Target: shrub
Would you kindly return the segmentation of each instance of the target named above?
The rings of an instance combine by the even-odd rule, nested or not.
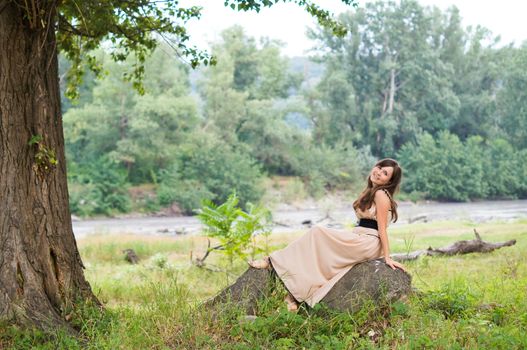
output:
[[[359,151],[351,145],[344,144],[336,146],[316,145],[318,146],[311,145],[296,151],[293,157],[295,157],[294,165],[295,173],[302,177],[310,194],[315,197],[321,197],[327,191],[346,188],[363,180],[363,176],[374,163],[374,159],[370,156],[369,149],[364,149]]]
[[[259,167],[249,155],[243,153],[222,141],[211,138],[210,135],[204,134],[200,135],[194,135],[181,148],[175,158],[175,165],[160,173],[160,183],[158,194],[161,203],[167,205],[176,201],[189,214],[196,208],[203,199],[210,200],[217,204],[225,202],[232,191],[236,192],[242,207],[249,202],[257,202],[263,194],[263,189],[261,185],[262,175]]]
[[[437,139],[426,133],[419,136],[416,143],[406,143],[397,155],[405,171],[405,177],[403,183],[403,190],[408,193],[425,193],[426,197],[432,199],[462,201],[479,198],[512,198],[523,195],[527,184],[526,176],[522,176],[522,172],[527,176],[527,168],[524,161],[525,151],[515,152],[514,148],[505,140],[497,139],[486,142],[479,136],[471,136],[463,144],[457,136],[446,131],[438,133]]]
[[[262,207],[255,206],[248,204],[248,212],[244,211],[238,206],[239,200],[236,194],[231,194],[225,203],[217,206],[212,201],[204,201],[202,208],[198,212],[197,218],[206,226],[206,232],[207,236],[217,238],[220,243],[219,247],[208,249],[219,250],[228,256],[231,262],[236,257],[244,259],[246,256],[246,250],[251,242],[253,235],[257,233],[269,234],[270,232],[267,227],[267,222],[270,218],[270,212]],[[257,253],[253,251],[253,256]],[[253,245],[253,249],[257,248]]]
[[[463,318],[471,314],[475,298],[465,289],[459,288],[459,289],[447,286],[439,290],[427,293],[424,299],[425,305],[429,308],[439,311],[447,318]]]
[[[163,171],[161,177],[164,179],[157,191],[158,200],[161,205],[168,206],[174,203],[178,203],[178,204],[185,214],[192,214],[199,208],[200,204],[203,200],[211,200],[216,196],[206,188],[204,184],[196,180],[188,180],[180,179],[177,172],[170,173],[167,171]]]
[[[74,183],[70,187],[70,208],[72,213],[83,216],[89,216],[97,214],[111,215],[117,212],[128,212],[130,209],[130,199],[127,190],[128,182],[127,184],[125,170],[120,168],[117,164],[106,157],[101,157],[78,174]]]
[[[162,253],[156,253],[150,258],[152,265],[161,269],[167,267],[168,263],[168,259],[166,255]]]

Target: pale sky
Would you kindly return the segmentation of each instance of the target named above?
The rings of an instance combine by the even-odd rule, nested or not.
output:
[[[201,49],[209,49],[208,43],[219,38],[219,33],[224,29],[233,25],[238,24],[245,28],[247,34],[256,38],[266,36],[272,39],[278,39],[286,44],[283,50],[284,54],[290,56],[304,56],[313,44],[305,35],[306,27],[314,27],[316,23],[306,12],[296,5],[279,3],[271,8],[264,9],[258,14],[251,12],[237,12],[223,6],[224,0],[184,0],[179,3],[183,6],[198,5],[204,7],[202,18],[198,21],[189,22],[188,30],[191,37],[191,45],[195,45]],[[527,39],[527,22],[525,18],[527,14],[527,1],[521,0],[461,0],[457,1],[447,0],[418,0],[422,5],[429,6],[434,5],[443,10],[454,4],[459,8],[465,27],[469,25],[481,25],[491,30],[494,35],[501,35],[501,45],[512,42],[517,46]],[[345,11],[349,8],[339,0],[319,0],[315,2],[337,14]],[[359,0],[359,6],[369,1]]]

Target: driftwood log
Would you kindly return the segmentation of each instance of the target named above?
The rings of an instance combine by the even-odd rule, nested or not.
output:
[[[409,253],[391,254],[391,258],[400,262],[414,260],[421,256],[434,256],[443,255],[450,256],[460,254],[465,254],[478,252],[483,253],[487,253],[500,248],[513,245],[517,242],[515,239],[504,242],[495,243],[483,241],[478,233],[474,228],[474,233],[476,237],[474,240],[464,240],[458,241],[451,245],[444,247],[435,249],[431,247],[425,250],[419,250]]]
[[[124,257],[125,260],[132,264],[137,264],[139,261],[139,259],[137,255],[133,249],[126,249],[121,252],[126,255],[124,255]]]
[[[395,301],[411,292],[411,276],[399,269],[394,270],[387,266],[381,258],[355,265],[351,270],[342,277],[321,301],[331,309],[343,311],[356,311],[366,302],[373,301],[377,304]],[[205,307],[211,307],[229,302],[243,308],[247,315],[255,315],[257,311],[257,303],[259,299],[269,296],[274,286],[279,283],[269,270],[249,268],[245,273],[240,276],[236,282],[205,303]]]

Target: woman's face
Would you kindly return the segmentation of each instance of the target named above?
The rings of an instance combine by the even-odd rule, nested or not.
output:
[[[376,166],[371,170],[370,176],[370,180],[371,180],[373,184],[378,185],[378,186],[388,184],[392,176],[394,169],[393,167],[389,166],[384,167]]]

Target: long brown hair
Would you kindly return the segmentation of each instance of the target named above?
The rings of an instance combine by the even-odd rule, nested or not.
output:
[[[359,208],[364,211],[370,208],[374,202],[375,192],[378,190],[384,190],[388,192],[390,201],[392,221],[396,222],[398,218],[397,209],[397,204],[393,198],[395,194],[399,189],[402,176],[402,170],[397,161],[390,158],[379,160],[375,165],[375,167],[393,167],[393,171],[391,179],[387,184],[378,186],[373,184],[369,176],[368,175],[367,186],[359,196],[357,200],[354,201],[353,206],[356,211]]]

